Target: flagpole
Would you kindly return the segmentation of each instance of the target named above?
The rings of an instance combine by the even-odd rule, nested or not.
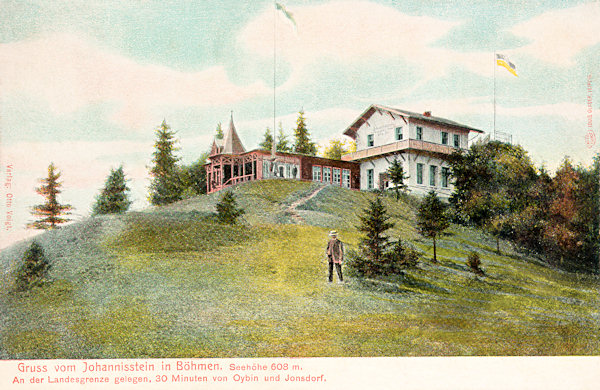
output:
[[[494,54],[494,59],[493,63],[494,67],[494,79],[493,84],[494,82],[493,101],[493,140],[496,140],[496,66],[497,56],[495,51]]]
[[[273,5],[274,24],[273,35],[274,50],[273,51],[274,55],[273,56],[273,136],[271,152],[271,156],[274,160],[275,157],[276,143],[276,132],[275,128],[276,116],[276,43],[277,35],[276,27],[277,13],[277,9],[276,2],[274,2]]]

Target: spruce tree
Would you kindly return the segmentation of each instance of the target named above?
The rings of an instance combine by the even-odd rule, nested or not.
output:
[[[289,144],[288,137],[284,134],[282,124],[283,123],[279,122],[278,137],[276,147],[277,151],[282,152],[291,152],[292,148]]]
[[[149,197],[151,205],[161,205],[171,203],[181,199],[183,189],[181,184],[179,168],[176,163],[180,160],[173,154],[177,149],[175,146],[176,141],[174,133],[164,120],[161,125],[155,132],[157,139],[154,145],[155,149],[153,156],[153,165],[149,173],[153,178],[150,187],[150,193]]]
[[[359,217],[361,222],[357,229],[365,234],[365,237],[360,240],[361,251],[370,259],[375,263],[380,262],[386,252],[389,243],[389,239],[384,233],[395,225],[392,223],[388,222],[389,218],[387,211],[382,202],[381,196],[378,194],[374,201],[369,201],[369,206],[363,210],[363,215]]]
[[[36,193],[43,196],[46,200],[45,204],[33,206],[31,213],[38,219],[27,225],[28,228],[43,229],[54,229],[60,224],[71,221],[63,216],[70,214],[72,208],[69,204],[61,205],[56,197],[61,193],[60,188],[62,184],[59,180],[61,173],[57,170],[52,162],[48,167],[48,176],[44,179],[40,179],[42,185],[36,189]]]
[[[261,149],[271,151],[273,143],[273,138],[271,129],[267,127],[264,134],[264,138],[262,142],[258,145]]]
[[[23,264],[18,268],[16,276],[16,287],[18,291],[24,291],[29,289],[34,286],[38,286],[42,284],[44,280],[47,276],[50,265],[45,256],[42,247],[34,240],[25,252],[23,256]]]
[[[128,193],[130,190],[126,184],[126,180],[122,164],[117,170],[111,168],[110,174],[106,180],[104,187],[96,198],[96,202],[93,207],[92,213],[95,215],[104,214],[118,214],[126,212],[132,202],[128,198]]]
[[[306,126],[306,120],[304,116],[304,112],[305,111],[301,110],[298,115],[296,128],[294,131],[295,142],[294,147],[294,152],[304,154],[315,156],[317,153],[317,147],[315,143],[310,140],[310,136],[308,130]]]
[[[387,171],[391,181],[394,185],[395,189],[396,200],[399,200],[400,192],[406,190],[407,186],[404,182],[408,177],[404,173],[403,167],[401,162],[396,159],[394,159],[391,163]]]
[[[215,138],[218,139],[222,139],[224,138],[224,134],[222,128],[222,124],[219,122],[217,126],[216,131]]]
[[[246,212],[237,206],[237,202],[234,195],[232,191],[225,191],[224,195],[216,206],[217,212],[217,216],[220,222],[230,224],[236,224],[238,218]]]
[[[445,206],[434,191],[430,191],[426,197],[422,201],[419,207],[417,215],[417,228],[420,234],[425,237],[433,239],[433,247],[434,251],[433,262],[437,262],[436,251],[436,237],[449,227],[449,222],[445,212]]]

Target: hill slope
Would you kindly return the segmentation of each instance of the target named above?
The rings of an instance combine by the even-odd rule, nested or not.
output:
[[[328,230],[337,229],[348,248],[358,243],[357,219],[372,194],[300,182],[272,180],[245,184],[234,189],[239,202],[246,210],[244,225],[227,226],[216,223],[211,215],[220,194],[197,197],[167,206],[119,216],[94,218],[43,234],[38,239],[52,261],[51,283],[28,294],[11,293],[12,273],[27,243],[18,244],[1,253],[0,330],[0,358],[57,358],[287,356],[518,355],[600,354],[600,309],[598,279],[559,272],[513,251],[502,257],[494,254],[495,242],[474,230],[453,225],[438,245],[439,265],[430,264],[431,242],[419,238],[414,229],[414,206],[391,199],[385,200],[395,226],[390,235],[410,240],[423,255],[419,268],[407,271],[401,279],[382,281],[361,281],[351,278],[345,285],[327,284],[324,251]],[[480,253],[487,276],[479,279],[468,272],[464,259],[472,249]],[[298,201],[319,190],[307,203]]]

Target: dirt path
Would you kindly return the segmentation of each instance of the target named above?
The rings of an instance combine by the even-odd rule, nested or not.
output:
[[[298,212],[297,207],[304,204],[317,195],[321,190],[325,188],[325,186],[319,186],[309,194],[297,200],[290,204],[285,212],[290,214],[292,219],[296,223],[305,223],[304,219],[301,216]]]

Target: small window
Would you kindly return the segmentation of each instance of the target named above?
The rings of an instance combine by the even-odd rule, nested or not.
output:
[[[403,138],[403,134],[402,132],[403,128],[401,127],[396,127],[395,131],[396,139],[397,140],[402,140]]]
[[[312,167],[313,181],[321,182],[321,166],[314,166]]]
[[[331,181],[331,167],[323,167],[323,182],[330,183]]]
[[[443,145],[447,145],[448,143],[448,133],[446,132],[441,132],[441,142]]]
[[[454,136],[453,134],[454,146],[454,147],[459,148],[460,146],[460,136],[456,134]]]
[[[342,186],[346,188],[350,188],[350,170],[346,169],[343,169],[342,172]]]
[[[421,163],[417,163],[416,169],[417,173],[417,184],[423,184],[423,164]]]
[[[367,147],[371,147],[374,146],[374,136],[373,134],[369,134],[368,136],[367,134]]]
[[[368,169],[367,172],[367,188],[369,189],[373,189],[374,187],[374,170],[372,169]]]
[[[430,168],[430,186],[436,186],[436,180],[437,166],[431,165]]]
[[[423,138],[423,131],[422,127],[416,127],[416,139],[418,140],[422,140]]]
[[[340,185],[341,183],[341,179],[340,168],[333,168],[333,184]]]
[[[441,186],[445,188],[449,187],[448,186],[449,172],[449,168],[445,167],[442,167],[441,176]]]

